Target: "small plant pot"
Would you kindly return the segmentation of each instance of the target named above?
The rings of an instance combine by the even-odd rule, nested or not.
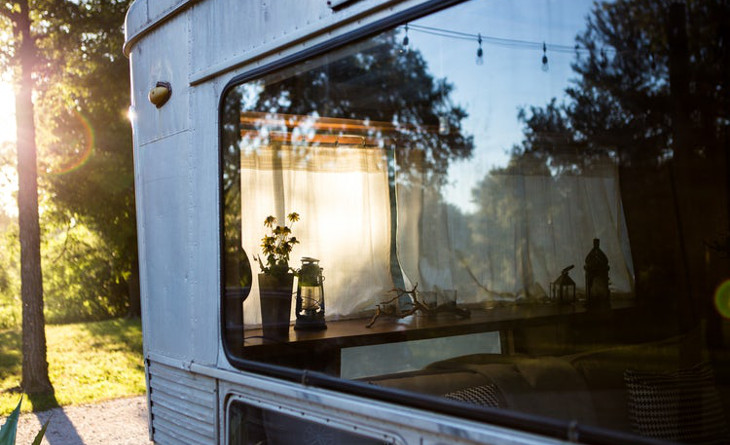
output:
[[[292,305],[293,274],[287,274],[283,276],[274,276],[262,273],[258,275],[261,309],[263,336],[268,339],[284,340],[288,340]]]

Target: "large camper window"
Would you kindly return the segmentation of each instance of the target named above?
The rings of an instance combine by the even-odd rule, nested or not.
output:
[[[253,363],[320,372],[340,379],[371,383],[373,388],[394,388],[473,406],[488,406],[680,442],[728,437],[730,324],[728,125],[728,5],[719,1],[667,5],[663,2],[522,1],[500,2],[474,0],[422,17],[413,17],[371,36],[241,81],[226,90],[221,111],[223,336],[227,353],[236,366]]]

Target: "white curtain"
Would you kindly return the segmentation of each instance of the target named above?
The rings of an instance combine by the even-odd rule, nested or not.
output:
[[[393,287],[390,272],[390,205],[386,154],[383,149],[348,146],[317,146],[274,144],[241,151],[242,244],[251,262],[254,276],[251,293],[244,303],[244,324],[260,324],[257,274],[260,268],[252,256],[260,254],[261,239],[265,233],[263,222],[267,216],[274,215],[282,226],[288,213],[295,212],[300,214],[301,220],[292,226],[293,235],[301,242],[293,248],[289,265],[296,269],[301,265],[301,256],[318,258],[323,269],[326,312],[328,319],[372,309]]]
[[[323,269],[327,318],[358,315],[393,296],[394,280],[391,274],[391,208],[397,211],[396,250],[405,286],[410,288],[417,283],[419,291],[456,290],[458,304],[543,298],[564,267],[575,265],[570,274],[581,291],[584,287],[583,263],[597,237],[610,263],[610,286],[613,293],[630,294],[633,290],[633,268],[619,190],[617,170],[610,162],[583,175],[489,173],[474,190],[477,211],[468,214],[445,202],[439,189],[443,182],[434,176],[404,173],[396,181],[396,204],[390,205],[387,153],[381,148],[353,146],[319,146],[278,143],[241,149],[242,242],[254,270],[252,290],[244,305],[244,324],[260,324],[260,311],[256,275],[260,269],[252,256],[258,255],[265,230],[263,220],[271,214],[283,223],[287,214],[297,211],[302,219],[293,225],[293,233],[302,243],[295,246],[289,264],[297,269],[303,256],[318,258]]]
[[[609,162],[583,175],[564,175],[505,173],[488,173],[473,193],[478,211],[465,215],[457,207],[445,203],[439,191],[438,181],[431,178],[432,185],[425,184],[415,176],[402,180],[398,190],[398,256],[407,283],[418,283],[418,288],[424,291],[444,289],[456,290],[458,303],[473,303],[489,301],[516,301],[522,299],[540,299],[548,295],[550,283],[558,277],[564,267],[575,265],[570,274],[580,292],[584,288],[585,278],[583,266],[586,256],[593,246],[593,238],[600,238],[600,247],[608,257],[610,286],[613,293],[631,295],[634,286],[633,271],[629,243],[620,196],[617,169]]]

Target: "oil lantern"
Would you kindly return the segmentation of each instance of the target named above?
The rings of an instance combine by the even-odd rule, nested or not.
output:
[[[562,270],[560,275],[554,282],[550,283],[550,294],[552,302],[557,302],[561,304],[573,304],[576,300],[576,284],[570,277],[568,274],[571,269],[573,269],[574,265],[570,265]]]
[[[326,329],[325,316],[325,305],[323,285],[324,278],[322,274],[322,269],[319,265],[319,260],[314,258],[306,257],[302,257],[302,267],[297,272],[298,281],[296,299],[296,320],[294,330],[317,330]]]

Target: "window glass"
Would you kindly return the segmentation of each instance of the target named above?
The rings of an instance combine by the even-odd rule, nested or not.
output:
[[[728,146],[728,4],[719,0],[668,5],[659,1],[626,2],[560,1],[548,2],[475,0],[405,22],[384,32],[235,86],[224,97],[222,114],[223,258],[225,342],[233,357],[306,370],[481,406],[491,406],[663,439],[689,442],[727,437],[730,402],[728,347],[730,340],[730,192]]]
[[[318,421],[313,418],[303,417],[302,413],[295,414],[291,412],[287,414],[246,404],[236,400],[231,405],[228,411],[228,445],[284,445],[288,444],[317,445],[323,444],[328,445],[344,444],[353,445],[381,445],[394,443],[393,438],[386,435],[376,438],[355,433],[356,428],[350,427],[349,431],[343,426],[336,428],[327,419]]]

